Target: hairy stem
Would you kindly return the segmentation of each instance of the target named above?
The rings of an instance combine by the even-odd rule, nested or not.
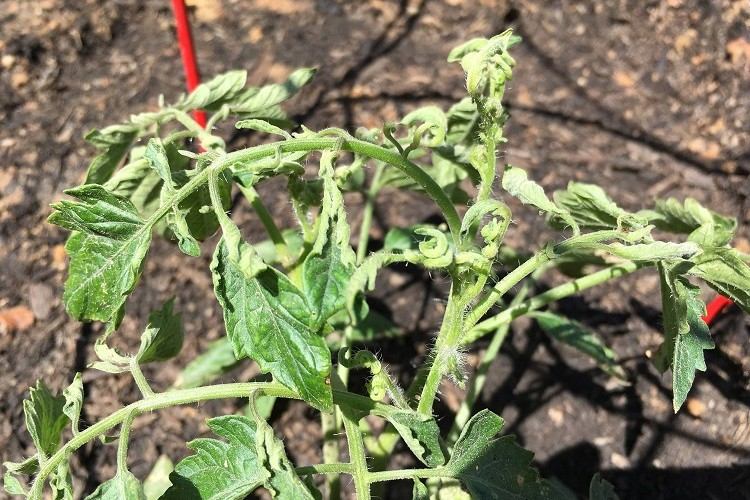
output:
[[[128,418],[164,408],[212,400],[245,397],[257,392],[265,395],[293,399],[299,399],[298,395],[280,384],[273,382],[247,382],[223,384],[195,388],[175,390],[157,394],[130,404],[116,411],[105,418],[75,435],[44,463],[36,476],[29,495],[31,499],[38,500],[42,498],[45,483],[50,474],[54,471],[58,464],[79,448],[125,421]],[[366,397],[334,389],[333,394],[335,404],[366,413],[376,408],[381,413],[391,411],[392,406],[375,402]]]
[[[130,371],[137,386],[143,397],[150,397],[154,395],[154,392],[150,386],[144,375],[136,358],[132,357],[130,363]]]
[[[643,267],[650,265],[649,263],[638,263],[626,261],[563,284],[553,288],[517,305],[508,308],[497,315],[475,324],[462,340],[463,345],[470,344],[487,334],[496,330],[500,325],[511,322],[513,319],[557,301],[608,281],[631,273]]]
[[[339,412],[335,410],[330,413],[321,413],[321,424],[323,435],[323,460],[325,465],[329,465],[336,464],[339,460],[340,449],[337,435],[340,430],[338,414]],[[334,475],[326,477],[327,493],[330,500],[338,499],[341,495],[341,481],[340,477]]]
[[[133,422],[138,413],[134,410],[129,413],[121,424],[118,443],[117,458],[117,469],[118,473],[123,473],[127,472],[127,454],[129,445],[130,433]]]
[[[347,474],[352,475],[355,467],[350,463],[325,463],[314,465],[295,468],[295,472],[300,476],[316,474]]]

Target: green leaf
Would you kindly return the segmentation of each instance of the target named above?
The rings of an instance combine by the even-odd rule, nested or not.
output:
[[[119,471],[113,478],[103,483],[91,494],[84,500],[146,500],[143,488],[140,482],[133,474],[128,471]]]
[[[440,145],[444,142],[446,136],[448,125],[446,114],[441,109],[436,106],[427,106],[417,109],[409,113],[402,119],[402,123],[408,126],[413,126],[422,123],[414,132],[421,137],[425,131],[429,131],[432,136],[425,144],[430,147],[436,147]]]
[[[211,343],[206,350],[191,361],[183,370],[176,381],[175,386],[179,388],[192,388],[202,386],[215,380],[220,376],[237,366],[239,362],[235,356],[233,347],[228,338],[224,337]]]
[[[40,460],[55,453],[59,447],[62,432],[68,422],[68,418],[64,412],[65,397],[53,395],[42,381],[37,381],[36,386],[30,388],[29,398],[23,401],[23,406],[27,430],[36,448],[40,454]]]
[[[129,199],[143,219],[150,217],[160,205],[160,194],[164,182],[146,160],[142,159],[129,163],[115,173],[109,181],[104,184],[105,189],[118,196]],[[144,152],[146,148],[141,148]]]
[[[437,467],[446,463],[440,437],[440,430],[433,416],[427,417],[413,411],[401,410],[382,414],[396,429],[410,449],[419,460],[429,467]]]
[[[654,356],[654,364],[662,371],[672,367],[673,403],[674,411],[677,412],[686,399],[695,377],[695,370],[705,371],[706,367],[703,350],[715,348],[708,327],[701,317],[705,314],[705,306],[700,297],[700,289],[687,281],[681,274],[686,266],[682,265],[673,266],[663,264],[659,266],[660,273],[665,341]]]
[[[689,273],[699,277],[708,283],[713,288],[721,294],[730,298],[746,312],[750,313],[750,266],[742,258],[736,250],[728,248],[713,248],[695,256],[691,260],[695,265],[689,269]]]
[[[3,487],[4,491],[10,495],[17,495],[26,496],[28,492],[26,488],[14,474],[9,471],[6,471],[3,478]]]
[[[79,199],[80,201],[63,200],[52,205],[53,211],[49,217],[48,222],[70,230],[117,240],[126,239],[143,226],[143,221],[131,202],[108,191],[104,187],[93,184],[65,190],[66,194]]]
[[[174,299],[170,299],[158,310],[150,313],[148,324],[144,332],[141,336],[141,342],[136,358],[139,363],[146,363],[154,361],[163,361],[177,355],[182,347],[184,336],[182,325],[181,316],[173,312]]]
[[[346,301],[346,291],[349,279],[352,273],[352,267],[343,262],[341,248],[335,243],[333,231],[335,226],[330,224],[328,237],[321,251],[317,253],[311,253],[305,260],[303,266],[303,288],[314,317],[315,330],[320,329],[325,322],[338,311],[344,308]]]
[[[560,498],[558,491],[554,486],[540,478],[536,470],[530,466],[534,454],[517,445],[511,436],[497,437],[504,424],[502,418],[488,410],[482,410],[471,418],[464,428],[456,443],[453,454],[444,468],[454,477],[459,478],[475,499],[514,499],[539,500],[544,499],[551,500]]]
[[[144,495],[147,500],[158,500],[168,490],[171,485],[169,478],[170,473],[174,470],[174,465],[170,458],[165,455],[160,455],[145,480],[143,484]]]
[[[612,229],[624,226],[632,228],[640,228],[649,223],[646,219],[630,213],[617,206],[601,188],[592,184],[570,182],[565,191],[556,191],[553,196],[556,205],[567,210],[581,228],[592,229]],[[563,220],[554,216],[550,221],[557,226],[564,226]]]
[[[284,130],[264,120],[254,119],[247,119],[239,121],[235,124],[235,128],[240,129],[249,129],[269,134],[278,135],[288,139],[292,136]]]
[[[598,336],[583,325],[570,319],[548,312],[535,312],[530,314],[544,331],[553,338],[570,346],[594,359],[602,370],[611,375],[621,379],[626,379],[626,374],[618,362],[616,353],[605,344]]]
[[[646,218],[660,230],[681,234],[691,234],[690,239],[704,246],[720,247],[729,243],[733,237],[737,226],[736,219],[722,216],[704,207],[692,198],[686,198],[683,204],[673,197],[666,200],[657,200],[656,205],[653,210],[642,210],[638,215]]]
[[[614,487],[610,483],[603,479],[599,473],[596,473],[592,478],[589,490],[589,500],[619,500],[619,498],[615,492]]]
[[[136,285],[151,239],[150,227],[143,222],[130,201],[112,194],[100,186],[86,185],[65,192],[79,198],[81,202],[63,201],[53,206],[55,210],[49,217],[50,222],[75,231],[68,240],[65,248],[70,257],[70,265],[63,298],[69,314],[79,320],[119,321],[118,317],[128,295]]]
[[[533,181],[528,179],[526,172],[519,168],[507,164],[502,179],[502,187],[512,195],[517,198],[524,204],[531,205],[545,212],[559,217],[572,228],[576,234],[579,230],[578,225],[567,210],[556,206],[546,195],[543,188]]]
[[[199,439],[189,442],[188,447],[197,452],[178,463],[170,477],[173,485],[164,496],[165,500],[180,499],[220,499],[225,500],[242,499],[262,485],[273,492],[276,497],[283,499],[312,499],[310,492],[296,474],[284,451],[283,444],[274,436],[270,427],[260,430],[252,419],[241,416],[225,416],[208,420],[210,430],[227,440]]]
[[[447,131],[446,140],[449,144],[456,145],[471,145],[475,143],[479,132],[479,125],[481,118],[475,104],[470,97],[465,97],[451,107],[447,114]]]
[[[186,110],[200,109],[213,110],[220,108],[222,104],[229,102],[239,94],[241,93],[245,86],[247,77],[247,72],[243,70],[234,70],[218,75],[209,81],[198,86],[187,96],[180,101],[177,106]]]
[[[448,57],[448,62],[459,62],[466,73],[467,91],[474,96],[484,96],[487,87],[490,87],[489,97],[498,98],[502,96],[502,89],[506,80],[512,78],[511,70],[515,62],[507,51],[520,41],[520,37],[513,35],[511,30],[507,30],[489,39],[476,38],[462,44],[452,50]]]
[[[429,500],[429,492],[427,486],[419,479],[414,479],[413,481],[412,500]]]
[[[83,403],[83,385],[81,375],[82,374],[77,372],[72,382],[63,392],[63,396],[65,401],[63,411],[70,421],[72,426],[73,434],[76,435],[79,431],[79,423],[80,415]]]
[[[74,492],[68,459],[63,459],[57,466],[54,471],[49,477],[54,500],[74,500]]]
[[[301,68],[294,71],[287,79],[284,83],[267,85],[257,89],[248,89],[241,95],[237,97],[231,105],[233,112],[245,115],[249,114],[262,117],[268,114],[269,111],[273,112],[274,107],[293,96],[305,85],[310,81],[315,74],[316,69],[312,68]]]
[[[218,246],[211,265],[215,293],[223,309],[226,328],[237,358],[249,357],[258,363],[262,371],[271,372],[276,380],[297,393],[316,408],[326,410],[332,407],[332,395],[330,386],[326,381],[331,369],[330,352],[324,340],[313,329],[314,315],[304,296],[287,277],[272,268],[267,268],[244,242],[232,251],[223,237]],[[236,252],[236,256],[232,258],[230,251]]]
[[[102,130],[92,130],[86,134],[85,139],[96,147],[100,152],[88,166],[84,184],[102,184],[110,178],[138,135],[138,128],[130,124],[109,126]]]

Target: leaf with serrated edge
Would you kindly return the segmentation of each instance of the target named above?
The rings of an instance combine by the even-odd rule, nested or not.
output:
[[[92,130],[85,136],[85,140],[96,146],[100,153],[92,160],[87,169],[85,184],[102,184],[110,178],[120,162],[125,156],[138,135],[138,127],[129,124],[111,126],[101,130]]]
[[[482,410],[471,418],[464,428],[455,445],[453,455],[444,467],[452,477],[458,477],[474,498],[489,499],[522,498],[528,500],[551,500],[559,498],[559,491],[546,481],[541,479],[536,470],[530,466],[533,454],[517,445],[511,436],[497,437],[504,424],[503,419],[489,410]]]
[[[53,395],[42,381],[38,381],[36,386],[30,388],[30,397],[23,401],[23,406],[27,430],[34,444],[43,457],[51,456],[58,449],[63,430],[69,421],[63,410],[65,403],[65,397]]]
[[[527,173],[520,168],[507,165],[502,178],[502,187],[513,196],[519,199],[522,203],[533,206],[541,210],[550,214],[559,216],[576,232],[578,232],[578,225],[567,210],[557,207],[546,195],[543,188],[533,181],[528,179]]]
[[[705,314],[705,305],[700,299],[700,290],[681,276],[681,267],[662,264],[659,267],[661,277],[663,320],[665,335],[664,342],[654,357],[654,363],[662,372],[671,367],[673,379],[673,407],[676,413],[685,401],[694,381],[696,370],[705,371],[706,367],[703,350],[715,348],[708,327],[701,317]]]
[[[657,200],[654,208],[650,210],[642,210],[638,215],[646,218],[660,230],[682,234],[691,234],[690,239],[704,246],[720,247],[730,242],[734,235],[737,225],[736,219],[723,216],[704,207],[692,198],[686,198],[682,203],[673,197],[665,200]]]
[[[330,352],[324,340],[311,328],[314,316],[304,296],[286,276],[271,268],[266,268],[248,245],[243,242],[237,250],[242,257],[238,260],[231,259],[226,240],[222,239],[216,250],[211,266],[215,293],[223,309],[226,329],[238,358],[247,357],[255,360],[264,372],[271,372],[276,380],[297,393],[316,408],[326,410],[332,408],[332,395],[330,386],[326,381],[331,369]]]
[[[611,200],[602,188],[593,184],[570,182],[565,190],[554,192],[553,197],[556,205],[567,210],[580,227],[591,229],[613,229],[622,226],[633,228],[641,228],[647,224],[647,220],[643,217],[639,217],[624,210]],[[561,225],[560,219],[552,217],[551,222],[557,226]]]
[[[181,318],[179,314],[173,312],[174,299],[170,299],[158,310],[151,313],[147,327],[141,337],[141,343],[136,358],[139,363],[146,363],[154,361],[163,361],[177,355],[181,349],[184,337]]]
[[[593,332],[583,325],[577,322],[550,312],[535,312],[530,314],[545,332],[555,339],[570,346],[594,359],[604,372],[624,380],[626,376],[618,361],[615,352],[605,345],[601,339]]]
[[[81,374],[77,372],[72,382],[63,392],[63,396],[65,400],[63,411],[71,422],[72,428],[74,435],[78,433],[79,429],[79,423],[80,415],[83,403],[83,386]]]
[[[445,457],[440,440],[440,431],[436,421],[433,417],[425,417],[414,412],[404,410],[400,410],[381,415],[395,427],[409,448],[419,460],[429,467],[436,467],[445,464]]]
[[[118,317],[127,297],[135,286],[141,273],[141,267],[151,240],[151,230],[140,218],[135,208],[129,200],[113,195],[100,186],[86,185],[67,192],[79,198],[81,202],[61,202],[49,218],[51,222],[76,231],[69,237],[65,248],[71,259],[63,297],[68,313],[76,319],[110,321]]]
[[[133,474],[128,471],[119,471],[113,478],[103,483],[91,494],[84,500],[146,500],[141,483]]]
[[[728,248],[717,248],[708,250],[690,259],[696,264],[689,269],[689,273],[702,279],[718,292],[730,298],[746,312],[750,313],[750,266],[740,256],[736,250]]]

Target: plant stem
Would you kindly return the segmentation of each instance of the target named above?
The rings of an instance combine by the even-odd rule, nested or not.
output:
[[[125,421],[132,414],[136,416],[164,408],[212,400],[246,397],[255,392],[266,395],[294,399],[299,399],[298,395],[280,384],[273,382],[248,382],[244,383],[233,383],[178,390],[155,394],[126,406],[118,410],[74,436],[43,464],[33,483],[29,496],[30,499],[37,500],[41,499],[46,479],[55,469],[59,463],[80,447]],[[366,397],[334,389],[334,403],[365,413],[378,408],[381,412],[390,410],[391,406],[375,402]]]
[[[350,463],[323,463],[325,464],[320,464],[301,467],[296,468],[295,471],[299,476],[315,474],[353,474],[354,466]]]
[[[481,299],[467,316],[463,326],[467,329],[473,327],[494,305],[508,291],[514,286],[552,258],[551,252],[547,249],[543,249],[517,267],[503,278]]]
[[[541,308],[551,303],[575,294],[581,291],[601,284],[605,282],[631,273],[641,268],[652,265],[648,263],[639,263],[626,261],[560,285],[538,295],[520,304],[508,308],[497,315],[475,324],[462,340],[464,346],[472,343],[490,332],[495,331],[499,326],[527,313]]]
[[[133,409],[126,417],[122,423],[120,429],[120,433],[118,442],[117,459],[117,469],[118,473],[123,473],[127,472],[127,454],[129,442],[130,431],[134,420],[138,413]]]
[[[339,408],[347,438],[350,462],[353,468],[352,473],[354,481],[356,497],[359,500],[370,500],[369,472],[363,438],[358,423],[362,415],[351,407],[344,405],[339,405]],[[336,389],[346,392],[342,382],[335,372],[331,376],[332,385]]]
[[[389,481],[408,479],[425,478],[453,477],[453,475],[443,466],[430,469],[412,469],[390,470],[385,471],[371,472],[369,476],[370,483]]]
[[[282,233],[279,229],[265,205],[255,189],[252,187],[246,187],[238,182],[238,187],[255,211],[271,240],[274,244],[277,253],[283,262],[288,256],[288,251],[287,244]]]
[[[464,399],[454,419],[454,421],[446,438],[446,443],[450,449],[459,436],[461,431],[470,418],[472,409],[477,398],[481,394],[488,370],[498,353],[505,339],[510,328],[510,321],[500,325],[497,329],[481,360]],[[511,307],[517,305],[524,300],[528,292],[528,286],[523,286],[511,303]]]
[[[337,435],[340,429],[338,415],[338,411],[335,410],[330,413],[321,413],[321,423],[323,435],[323,457],[324,465],[331,465],[336,464],[339,460],[340,449]],[[326,476],[326,482],[329,500],[339,499],[341,495],[341,481],[339,476]]]
[[[154,395],[154,392],[150,386],[144,375],[136,358],[132,357],[130,363],[130,371],[137,386],[144,398],[150,397]]]

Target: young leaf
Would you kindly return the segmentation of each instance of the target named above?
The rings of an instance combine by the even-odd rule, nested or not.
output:
[[[570,346],[594,359],[604,372],[621,379],[626,379],[626,375],[618,362],[615,352],[605,345],[598,336],[583,325],[575,321],[549,312],[535,312],[530,315],[535,319],[543,331],[555,339]]]
[[[154,361],[164,361],[178,354],[182,346],[184,335],[182,327],[181,316],[173,312],[174,299],[169,299],[160,310],[155,311],[150,314],[148,324],[144,332],[141,336],[141,342],[136,358],[139,363],[146,363]]]
[[[66,458],[58,464],[54,471],[50,476],[50,486],[53,492],[53,496],[54,500],[74,500],[74,493],[69,462]]]
[[[641,211],[638,215],[645,217],[660,230],[682,234],[691,234],[691,240],[705,246],[720,247],[729,243],[733,237],[737,224],[736,219],[723,216],[705,208],[692,198],[686,198],[683,204],[674,198],[670,198],[666,200],[657,200],[654,209]]]
[[[696,370],[706,371],[706,367],[703,350],[715,348],[708,327],[701,317],[705,314],[705,305],[700,299],[700,289],[692,285],[681,275],[681,267],[662,264],[660,268],[665,339],[654,358],[654,364],[662,371],[672,367],[673,405],[675,412],[682,406],[694,381]]]
[[[730,298],[747,312],[750,313],[750,266],[740,256],[736,250],[728,248],[716,248],[707,250],[691,259],[695,265],[689,269],[689,273],[699,277],[720,293]]]
[[[110,178],[119,164],[125,156],[129,148],[135,140],[138,134],[138,128],[130,124],[109,126],[102,130],[90,130],[84,139],[94,145],[100,152],[89,164],[84,184],[102,184]]]
[[[257,119],[247,119],[239,121],[235,124],[235,128],[240,129],[248,129],[281,136],[290,140],[291,135],[281,128],[266,121]]]
[[[247,72],[243,70],[234,70],[218,75],[209,81],[198,86],[187,96],[180,101],[177,106],[186,110],[198,109],[215,110],[220,108],[222,104],[230,101],[242,91],[246,83],[247,76]]]
[[[603,479],[599,473],[596,473],[592,478],[589,489],[589,500],[619,500],[619,498],[615,492],[614,487],[610,483]]]
[[[83,403],[83,385],[81,375],[80,373],[76,373],[72,383],[63,391],[63,396],[65,401],[63,411],[71,422],[73,433],[75,436],[79,431],[79,423],[80,415]]]
[[[330,352],[324,340],[312,328],[314,316],[304,296],[286,276],[272,268],[266,268],[248,245],[242,242],[236,250],[238,257],[232,258],[227,241],[223,237],[217,248],[211,266],[215,293],[224,311],[224,319],[228,335],[238,358],[247,357],[256,360],[263,371],[272,373],[275,379],[297,393],[316,408],[326,410],[332,407],[332,395],[330,386],[326,381],[331,369]]]
[[[552,215],[558,216],[578,234],[578,226],[569,212],[565,209],[557,207],[546,195],[542,187],[532,180],[529,180],[525,171],[519,168],[507,164],[502,179],[502,187],[512,195],[519,199],[522,203],[534,206],[539,209]]]
[[[232,111],[244,115],[252,115],[258,117],[267,117],[269,113],[274,114],[274,107],[291,97],[298,92],[300,88],[307,84],[315,74],[316,69],[312,68],[301,68],[296,70],[290,75],[284,83],[267,85],[257,89],[249,89],[237,97],[231,105]]]
[[[342,261],[342,254],[340,246],[335,243],[333,229],[335,225],[330,225],[328,238],[321,251],[317,253],[311,253],[305,260],[303,266],[303,288],[314,317],[315,330],[319,330],[328,319],[345,306],[347,285],[353,269]]]
[[[262,485],[282,498],[306,500],[314,498],[299,479],[284,452],[282,443],[270,433],[261,431],[252,419],[240,416],[225,416],[208,420],[208,427],[227,441],[211,439],[196,439],[187,445],[197,453],[180,461],[170,476],[172,486],[164,496],[164,500],[203,499],[218,499],[227,500],[242,499]]]
[[[529,500],[559,498],[556,489],[549,483],[539,478],[537,471],[530,466],[533,454],[517,445],[511,436],[497,437],[504,423],[502,418],[488,410],[482,410],[471,418],[464,428],[455,445],[453,455],[444,467],[452,477],[458,477],[474,498],[482,499],[522,498]]]
[[[566,191],[556,191],[553,196],[556,205],[568,211],[581,228],[592,229],[614,229],[623,226],[634,228],[641,228],[648,223],[646,219],[630,213],[617,206],[601,188],[592,184],[569,182]],[[560,218],[554,217],[550,221],[557,226],[564,226]]]
[[[27,430],[36,448],[40,454],[40,459],[52,455],[59,448],[62,432],[68,422],[68,418],[64,412],[65,397],[53,395],[42,381],[37,381],[36,386],[30,388],[29,398],[23,401],[23,406]]]
[[[409,113],[402,119],[402,123],[408,126],[412,126],[418,123],[422,123],[417,129],[420,137],[424,131],[429,130],[432,137],[426,144],[431,147],[436,147],[443,143],[446,136],[448,124],[446,115],[441,109],[435,106],[427,106],[417,109]]]
[[[218,377],[234,368],[239,362],[235,356],[233,347],[228,338],[224,337],[211,343],[208,348],[189,363],[188,363],[179,376],[174,385],[179,388],[192,388],[201,386],[216,380]]]
[[[132,291],[141,273],[141,266],[149,247],[151,236],[150,227],[145,224],[130,201],[115,195],[96,185],[85,185],[66,192],[82,200],[78,202],[63,201],[53,206],[55,210],[49,217],[50,222],[75,231],[66,243],[66,249],[71,259],[63,298],[68,312],[75,319],[109,321],[115,319],[119,314],[128,294]]]
[[[119,471],[114,477],[103,483],[91,494],[87,496],[85,500],[146,500],[142,485],[138,479],[126,469],[125,471]]]
[[[414,479],[412,494],[412,500],[429,500],[429,491],[426,485],[419,479]]]

